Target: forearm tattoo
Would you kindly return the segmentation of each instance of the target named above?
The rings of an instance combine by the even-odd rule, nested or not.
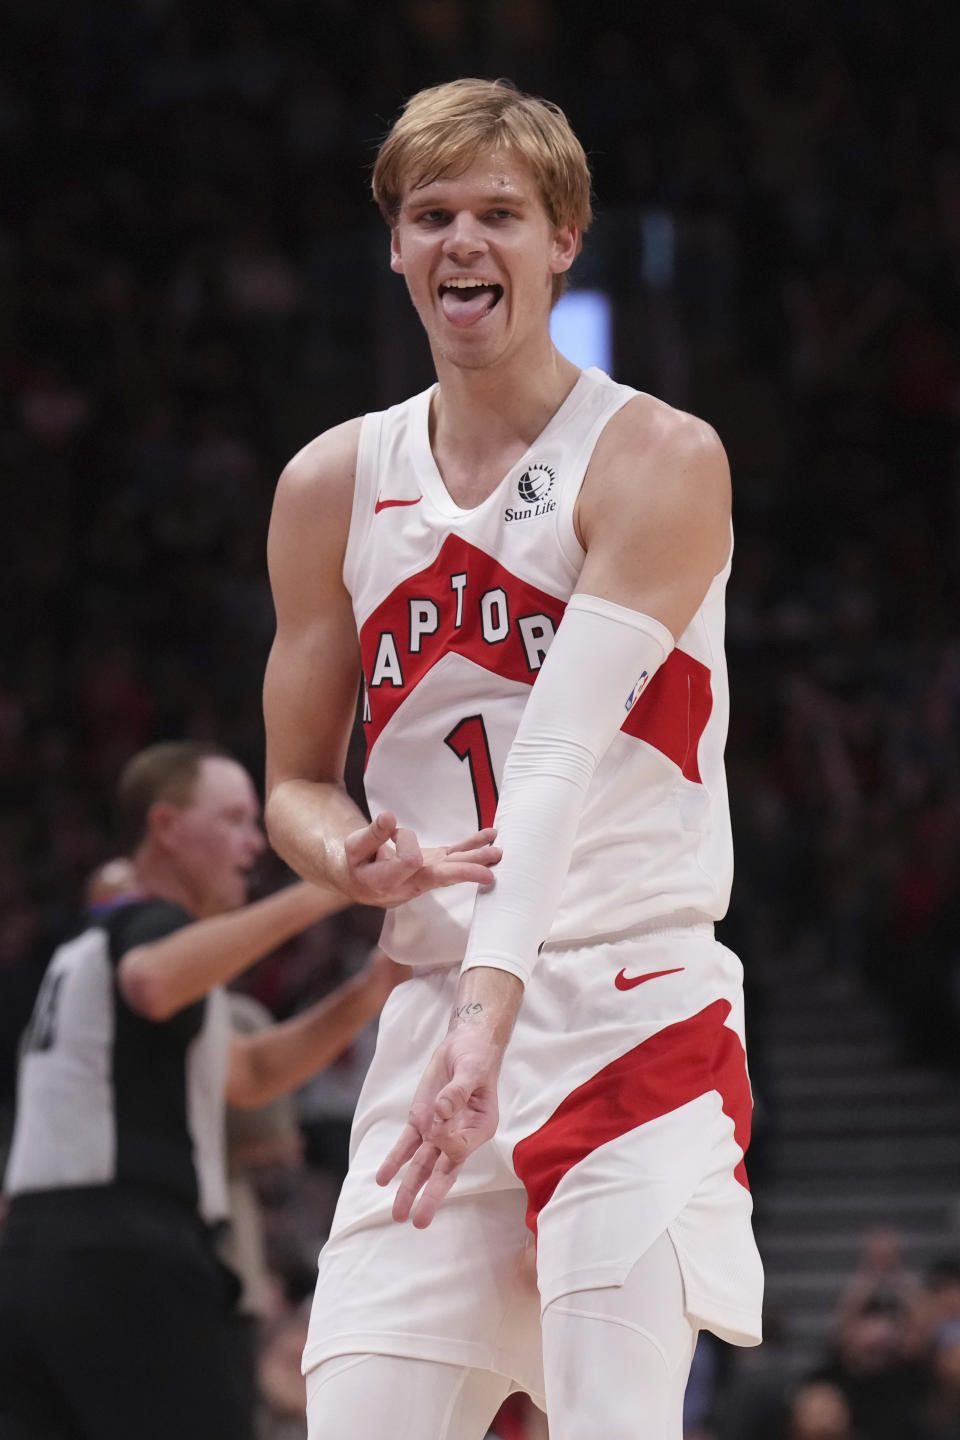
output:
[[[461,1019],[473,1017],[483,1013],[484,1007],[481,1002],[472,1002],[460,1005],[455,1005],[453,1009],[453,1018],[457,1019]]]

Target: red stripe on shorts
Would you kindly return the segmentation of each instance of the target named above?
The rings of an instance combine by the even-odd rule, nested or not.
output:
[[[750,1138],[752,1103],[744,1051],[738,1036],[724,1024],[732,1008],[727,1000],[717,1000],[696,1015],[661,1030],[615,1060],[574,1090],[536,1132],[517,1143],[513,1153],[514,1167],[528,1194],[527,1225],[536,1235],[538,1216],[567,1172],[598,1147],[715,1089],[721,1095],[723,1111],[733,1119],[735,1139],[745,1155]],[[734,1169],[735,1178],[749,1190],[743,1158]]]

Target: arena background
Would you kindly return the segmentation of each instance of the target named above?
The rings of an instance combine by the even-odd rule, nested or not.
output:
[[[768,1343],[755,1357],[701,1356],[687,1433],[760,1440],[789,1431],[751,1427],[765,1385],[784,1407],[799,1376],[833,1364],[853,1273],[898,1335],[866,1388],[891,1395],[908,1342],[905,1294],[915,1276],[929,1297],[957,1263],[960,1090],[957,862],[960,827],[960,623],[957,610],[960,273],[960,109],[952,5],[920,0],[673,1],[616,7],[563,0],[273,0],[272,4],[27,0],[5,6],[0,54],[0,319],[3,619],[0,667],[0,1131],[10,1123],[16,1045],[52,943],[76,922],[84,876],[112,851],[108,794],[124,758],[156,737],[216,737],[262,774],[261,678],[273,624],[263,548],[274,482],[286,458],[328,423],[389,403],[430,380],[429,360],[367,191],[374,148],[407,93],[457,75],[504,76],[562,103],[592,157],[598,215],[573,281],[608,305],[615,376],[707,417],[727,444],[734,476],[736,548],[728,627],[733,711],[728,756],[738,862],[725,938],[744,957],[758,1114],[751,1173],[769,1278]],[[304,1295],[338,1173],[360,1050],[302,1105],[308,1163],[263,1193],[278,1290],[276,1332]],[[376,925],[359,911],[259,966],[246,987],[282,1016],[303,1005],[357,963]],[[910,1439],[878,1402],[857,1435]],[[925,1356],[928,1410],[946,1382]]]

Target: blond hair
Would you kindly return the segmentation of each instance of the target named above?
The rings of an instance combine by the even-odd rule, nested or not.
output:
[[[562,110],[551,102],[522,93],[508,80],[461,79],[424,89],[410,98],[380,148],[372,176],[373,195],[388,226],[395,227],[406,187],[420,187],[446,174],[456,174],[468,168],[482,148],[490,147],[507,152],[527,164],[538,186],[548,218],[556,230],[572,225],[578,231],[578,246],[591,221],[590,172],[585,153]],[[554,299],[561,294],[566,276],[554,276]]]

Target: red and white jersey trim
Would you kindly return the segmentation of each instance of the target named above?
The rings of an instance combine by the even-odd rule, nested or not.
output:
[[[480,507],[462,511],[445,489],[429,447],[430,391],[363,421],[344,577],[351,594],[361,643],[367,747],[366,787],[371,808],[390,808],[428,844],[448,843],[493,820],[502,768],[528,695],[573,591],[584,558],[573,527],[573,508],[597,439],[610,417],[635,394],[597,371],[587,371],[537,440]],[[562,900],[549,939],[563,942],[617,933],[681,911],[716,920],[726,909],[733,864],[722,757],[729,711],[723,652],[724,591],[728,567],[716,579],[692,624],[631,711],[591,783]],[[474,899],[468,887],[453,887],[407,904],[389,915],[383,943],[397,959],[416,964],[460,963]]]

